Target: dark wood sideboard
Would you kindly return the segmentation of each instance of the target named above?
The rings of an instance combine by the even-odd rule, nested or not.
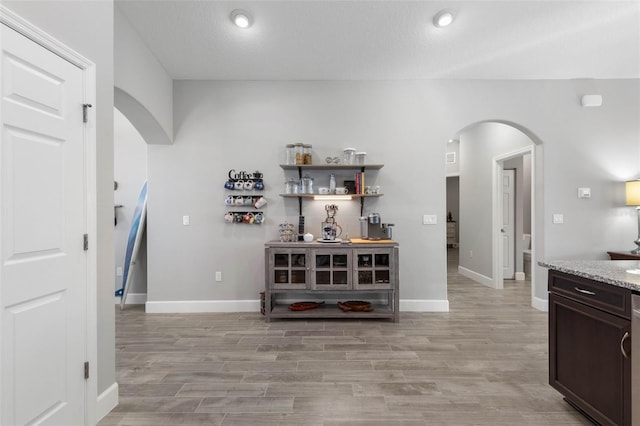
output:
[[[630,252],[624,252],[608,251],[607,253],[610,257],[611,260],[640,260],[640,255],[634,254]]]

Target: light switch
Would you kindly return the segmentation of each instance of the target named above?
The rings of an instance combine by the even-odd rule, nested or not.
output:
[[[590,198],[591,196],[591,189],[589,188],[578,188],[578,197],[581,198]]]
[[[186,226],[190,225],[190,216],[186,215],[184,215],[182,219],[183,225]]]
[[[556,224],[560,224],[564,223],[564,218],[563,214],[553,214],[553,223]]]
[[[423,224],[426,225],[432,225],[437,224],[437,215],[423,215]]]

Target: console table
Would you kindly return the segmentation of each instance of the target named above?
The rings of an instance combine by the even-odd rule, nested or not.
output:
[[[640,255],[634,254],[630,252],[623,252],[607,251],[608,255],[609,255],[611,260],[640,260]]]
[[[352,239],[347,242],[327,243],[317,241],[311,242],[282,242],[276,241],[265,243],[265,322],[275,318],[387,318],[395,322],[399,321],[399,277],[398,269],[399,261],[398,244],[394,241],[386,240],[375,241]],[[348,300],[363,300],[371,303],[374,310],[367,312],[350,311],[344,312],[336,305],[338,301],[344,302]],[[306,301],[326,302],[318,308],[302,311],[291,311],[288,304]]]

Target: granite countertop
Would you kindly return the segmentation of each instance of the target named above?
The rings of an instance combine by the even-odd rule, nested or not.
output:
[[[640,292],[640,261],[630,260],[555,260],[551,261],[539,261],[538,264],[543,267],[609,284],[620,287],[626,288]],[[636,273],[631,273],[627,271],[636,271]]]

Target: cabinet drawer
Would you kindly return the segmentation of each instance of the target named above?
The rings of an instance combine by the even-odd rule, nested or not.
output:
[[[585,304],[611,313],[627,319],[631,319],[631,291],[627,289],[560,272],[552,269],[549,273],[548,285],[550,292],[560,294],[571,299]]]

